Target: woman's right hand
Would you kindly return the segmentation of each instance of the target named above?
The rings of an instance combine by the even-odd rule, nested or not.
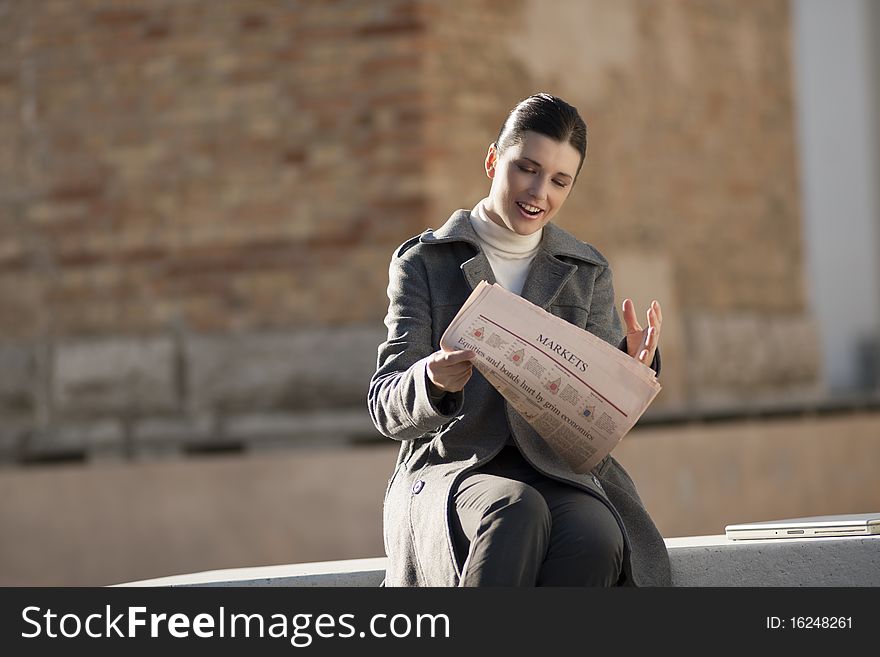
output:
[[[426,368],[429,380],[439,390],[452,393],[461,391],[472,375],[473,367],[472,361],[477,356],[472,350],[465,350],[445,351],[441,349],[435,352],[429,357]]]

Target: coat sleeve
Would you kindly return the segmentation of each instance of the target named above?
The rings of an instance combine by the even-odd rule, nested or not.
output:
[[[387,339],[378,347],[377,368],[370,382],[367,401],[373,423],[383,435],[398,440],[417,439],[451,421],[460,413],[464,401],[462,392],[441,396],[431,395],[426,368],[428,359],[436,349],[432,343],[431,306],[426,273],[420,265],[395,255],[390,264],[388,290],[389,306],[384,322],[388,330]]]

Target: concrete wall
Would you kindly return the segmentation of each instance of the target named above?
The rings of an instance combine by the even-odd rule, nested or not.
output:
[[[361,448],[263,451],[234,456],[0,469],[0,528],[0,585],[101,585],[218,569],[382,556],[381,501],[397,450],[391,441]],[[614,452],[629,470],[665,538],[722,533],[725,524],[745,521],[812,515],[880,511],[880,484],[874,468],[880,460],[880,413],[857,413],[802,419],[686,425],[634,430]]]

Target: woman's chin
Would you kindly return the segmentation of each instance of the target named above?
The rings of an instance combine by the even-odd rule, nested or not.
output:
[[[512,224],[514,232],[522,236],[528,236],[532,235],[541,229],[544,223],[537,221],[517,221]]]

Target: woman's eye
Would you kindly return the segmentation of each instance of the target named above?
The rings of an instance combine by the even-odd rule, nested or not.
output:
[[[524,172],[532,174],[536,172],[532,169],[528,167],[521,165],[517,165],[520,170]]]
[[[559,187],[563,189],[567,187],[567,183],[563,181],[559,180],[553,180],[554,184]]]

